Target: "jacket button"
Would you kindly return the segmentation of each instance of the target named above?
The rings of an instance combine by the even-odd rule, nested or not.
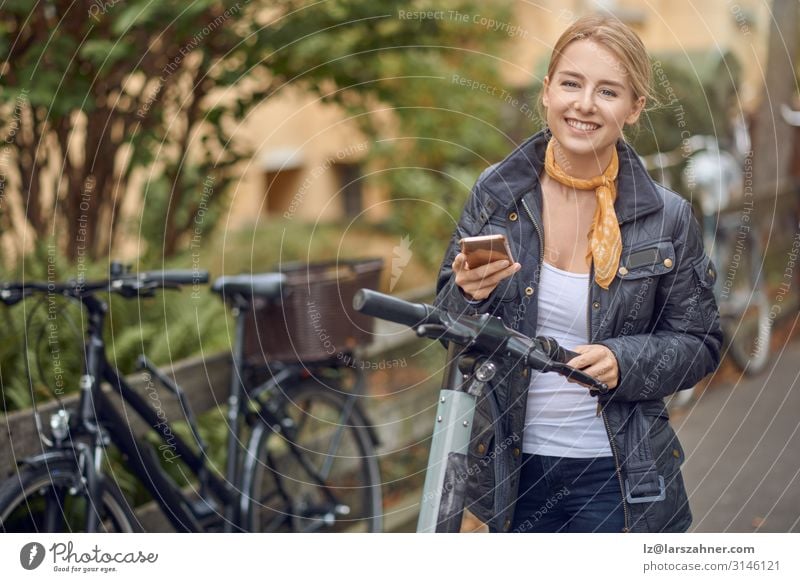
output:
[[[668,258],[665,258],[663,262],[664,266],[668,268],[672,267],[673,263],[672,259]]]
[[[506,519],[504,525],[504,530],[507,531],[509,530],[511,525],[511,521],[508,519]]]
[[[624,267],[620,267],[618,271],[620,275],[624,276],[628,274],[628,272],[629,272],[627,268],[623,266]]]
[[[477,452],[480,454],[484,454],[486,450],[486,445],[483,443],[479,443],[477,446]]]
[[[513,455],[516,457],[519,457],[521,453],[521,451],[519,448],[515,448],[513,451]]]
[[[708,270],[708,274],[713,280],[714,276],[714,272],[712,268],[709,268]]]
[[[518,218],[518,214],[514,212],[512,212],[508,215],[508,219],[513,222],[514,220],[515,222]]]
[[[592,305],[594,309],[598,309],[600,306],[600,302],[596,301],[595,300],[592,304]]]
[[[678,449],[673,449],[672,453],[675,458],[680,458],[680,453]]]
[[[532,295],[534,291],[532,287],[526,287],[525,292],[526,296],[530,296]]]

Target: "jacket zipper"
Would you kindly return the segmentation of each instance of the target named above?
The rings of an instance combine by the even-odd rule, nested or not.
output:
[[[544,258],[544,238],[540,228],[533,215],[526,201],[523,199],[521,202],[523,207],[531,220],[539,238],[540,244],[540,254],[539,269],[541,268],[541,264]]]
[[[526,202],[523,198],[521,201],[523,208],[530,219],[537,234],[540,243],[539,250],[539,261],[537,269],[537,282],[540,277],[541,268],[544,258],[544,238],[541,229],[536,221],[534,215]],[[501,471],[505,471],[505,467],[503,464]],[[525,389],[528,390],[530,384],[529,382]],[[497,508],[495,508],[495,512],[497,515]],[[520,451],[522,446],[520,442]],[[522,441],[522,435],[520,435],[521,439]]]
[[[615,442],[612,437],[607,417],[598,399],[598,415],[602,415],[603,421],[614,459],[616,471],[620,488],[622,502],[624,515],[624,532],[629,531],[629,522],[628,507],[625,499],[624,488],[618,454]],[[522,205],[529,217],[539,237],[540,243],[540,255],[539,270],[544,258],[544,242],[542,234],[538,224],[526,201],[523,198]],[[590,265],[589,288],[589,300],[587,303],[587,321],[588,339],[590,342],[592,337],[591,326],[591,292],[592,286],[593,264]]]
[[[607,417],[603,406],[598,397],[597,410],[598,416],[602,416],[605,428],[614,459],[616,471],[620,488],[624,517],[624,532],[629,532],[629,521],[628,508],[625,497],[624,488],[618,454],[615,442],[612,436]],[[591,295],[593,275],[593,261],[590,265],[589,288],[589,300],[587,303],[587,319],[588,341],[592,341],[591,320]]]
[[[612,437],[609,425],[605,411],[601,409],[602,416],[611,447],[612,453],[614,458],[616,471],[620,488],[624,517],[624,527],[623,532],[629,532],[629,523],[628,506],[625,497],[620,464],[619,463],[616,445]]]
[[[496,451],[500,446],[504,436],[502,426],[499,408],[494,392],[486,395],[490,405],[494,422],[494,427],[495,439],[494,446]],[[495,476],[498,486],[507,489],[508,485],[508,474],[505,457],[502,453],[496,456],[496,463],[497,471]],[[494,511],[495,515],[500,515],[500,501],[504,496],[500,495],[496,495],[494,499]]]

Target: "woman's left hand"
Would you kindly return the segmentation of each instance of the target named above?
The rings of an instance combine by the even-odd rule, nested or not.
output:
[[[580,354],[567,362],[567,365],[581,370],[591,376],[607,384],[610,389],[616,388],[619,380],[619,369],[617,360],[612,351],[604,345],[596,344],[590,344],[588,345],[579,345],[570,349]],[[567,381],[578,383],[577,380],[570,379]]]

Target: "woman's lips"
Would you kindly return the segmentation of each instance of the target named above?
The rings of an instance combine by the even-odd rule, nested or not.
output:
[[[584,133],[594,131],[600,128],[601,126],[595,123],[582,121],[570,118],[566,118],[565,121],[570,127],[576,130]]]

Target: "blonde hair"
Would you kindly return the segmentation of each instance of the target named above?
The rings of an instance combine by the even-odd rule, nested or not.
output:
[[[600,14],[594,14],[579,18],[561,34],[553,49],[547,71],[547,75],[551,79],[566,48],[575,41],[590,39],[599,44],[612,53],[622,65],[622,73],[628,79],[635,100],[643,96],[650,102],[655,102],[655,96],[652,91],[652,69],[648,53],[642,41],[634,31],[616,17]],[[542,119],[546,119],[540,93],[539,108]]]

